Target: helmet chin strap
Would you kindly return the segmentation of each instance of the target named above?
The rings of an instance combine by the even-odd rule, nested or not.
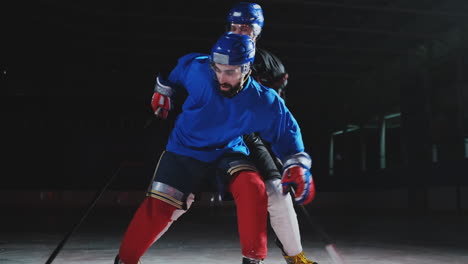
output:
[[[244,83],[248,80],[248,78],[250,75],[252,71],[250,68],[247,73],[243,76],[240,83],[240,86],[239,93],[243,88]]]
[[[242,76],[239,86],[239,88],[233,96],[236,95],[243,90],[245,82],[247,81],[249,76],[250,76],[251,72],[252,72],[250,68],[249,68],[248,72],[244,75]]]

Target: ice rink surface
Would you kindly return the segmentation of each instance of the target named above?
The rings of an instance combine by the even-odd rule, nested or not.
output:
[[[424,212],[426,213],[371,211],[341,211],[309,210],[310,214],[316,218],[335,241],[336,245],[348,264],[468,264],[468,215],[450,212],[442,213]],[[224,263],[241,263],[240,246],[238,240],[234,205],[226,205],[209,207],[195,205],[173,225],[165,235],[150,248],[142,259],[143,264],[158,263],[184,264],[189,263],[215,264]],[[1,216],[0,235],[0,264],[35,263],[44,263],[65,235],[81,217],[85,208],[8,209]],[[73,264],[84,263],[97,264],[112,263],[127,225],[136,208],[132,206],[113,208],[95,208],[79,229],[72,235],[53,262]],[[322,264],[333,264],[324,248],[324,245],[301,211],[296,208],[300,223],[304,250],[308,257]],[[275,246],[273,234],[270,227],[268,243],[269,254],[264,264],[276,264],[285,263],[279,249]]]

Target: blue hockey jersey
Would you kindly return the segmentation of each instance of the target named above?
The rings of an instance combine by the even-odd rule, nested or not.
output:
[[[177,65],[168,76],[168,84],[175,89],[187,89],[188,95],[182,107],[182,112],[178,117],[169,139],[166,149],[177,154],[188,156],[204,162],[212,162],[227,152],[239,152],[249,155],[249,150],[243,141],[242,136],[256,131],[264,140],[270,143],[273,151],[281,159],[293,154],[304,151],[304,147],[299,127],[296,121],[281,99],[274,90],[264,87],[250,77],[246,82],[242,91],[232,98],[228,98],[221,95],[215,75],[211,68],[208,56],[201,54],[192,53],[180,58]]]

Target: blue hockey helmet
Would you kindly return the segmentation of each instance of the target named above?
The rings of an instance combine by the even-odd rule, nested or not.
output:
[[[251,25],[253,29],[255,37],[259,35],[262,29],[264,24],[264,20],[263,11],[260,5],[255,3],[241,2],[231,8],[226,19],[227,23],[232,24],[242,24]]]
[[[222,35],[217,41],[211,50],[211,54],[210,58],[212,63],[216,63],[228,65],[247,65],[250,67],[254,60],[255,54],[255,45],[250,37],[246,35],[241,35],[228,32]]]

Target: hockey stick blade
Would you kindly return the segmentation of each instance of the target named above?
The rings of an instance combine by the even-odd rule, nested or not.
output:
[[[329,236],[321,226],[315,221],[313,219],[309,214],[304,205],[303,205],[296,203],[301,209],[306,218],[309,223],[315,230],[318,233],[325,245],[325,248],[332,261],[333,264],[347,264],[343,257],[342,256],[338,251],[336,246],[333,242]],[[293,188],[290,188],[289,191],[294,201],[295,193],[295,192]]]

